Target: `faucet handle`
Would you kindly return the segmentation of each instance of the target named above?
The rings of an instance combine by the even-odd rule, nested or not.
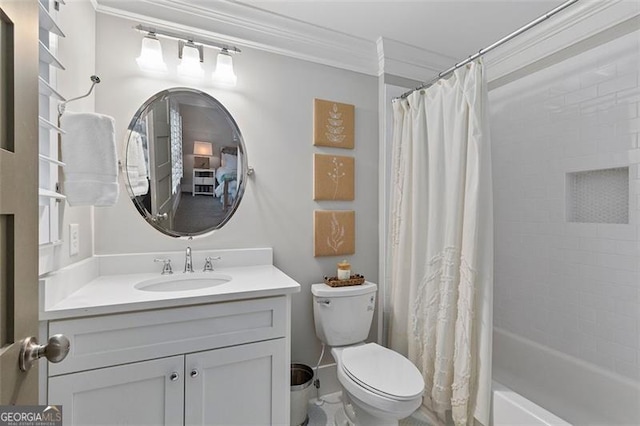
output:
[[[214,271],[214,269],[212,263],[213,260],[220,260],[221,258],[220,256],[212,257],[211,258],[210,256],[205,258],[205,264],[203,270],[203,272]]]
[[[155,261],[153,262],[163,262],[163,268],[161,274],[163,275],[167,274],[171,274],[173,273],[171,265],[171,259],[161,258],[157,258],[153,260]]]

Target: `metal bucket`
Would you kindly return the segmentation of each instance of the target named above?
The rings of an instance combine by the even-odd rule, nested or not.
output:
[[[292,426],[307,425],[308,421],[308,403],[310,398],[309,393],[311,390],[311,386],[313,379],[313,372],[312,368],[306,365],[297,363],[291,363],[291,383],[290,388],[291,392],[290,411],[290,423]]]

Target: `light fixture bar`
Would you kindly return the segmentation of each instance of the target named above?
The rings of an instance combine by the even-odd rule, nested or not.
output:
[[[193,43],[204,45],[216,48],[221,50],[226,49],[226,51],[233,53],[241,53],[241,50],[234,46],[194,37],[190,35],[186,35],[165,30],[158,30],[157,28],[145,26],[141,24],[134,27],[134,28],[139,31],[146,34],[151,33],[158,37],[162,37],[177,40],[187,40]]]

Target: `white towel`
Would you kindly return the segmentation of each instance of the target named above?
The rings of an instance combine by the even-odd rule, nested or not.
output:
[[[111,206],[115,204],[118,196],[117,161],[115,138],[115,122],[113,118],[108,116],[94,113],[77,113],[66,111],[60,119],[61,128],[67,133],[62,138],[61,148],[62,154],[62,159],[66,164],[64,171],[64,193],[70,206],[92,205],[97,206]]]
[[[126,145],[126,156],[125,156],[127,176],[131,190],[134,196],[139,196],[147,194],[149,189],[148,174],[148,170],[145,158],[144,151],[142,144],[142,137],[138,132],[132,131],[130,135],[128,143]]]

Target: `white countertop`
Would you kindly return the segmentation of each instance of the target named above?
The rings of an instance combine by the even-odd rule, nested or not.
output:
[[[163,276],[158,272],[115,274],[97,276],[84,283],[77,285],[74,290],[48,301],[41,301],[40,320],[50,320],[145,310],[266,297],[291,294],[300,291],[300,285],[273,265],[254,265],[217,268],[212,275],[221,274],[231,276],[231,281],[206,288],[182,291],[144,291],[133,287],[139,282],[151,279],[170,276]],[[191,275],[176,271],[172,276],[178,279]],[[193,273],[200,276],[206,273]],[[43,279],[43,285],[47,285]]]

